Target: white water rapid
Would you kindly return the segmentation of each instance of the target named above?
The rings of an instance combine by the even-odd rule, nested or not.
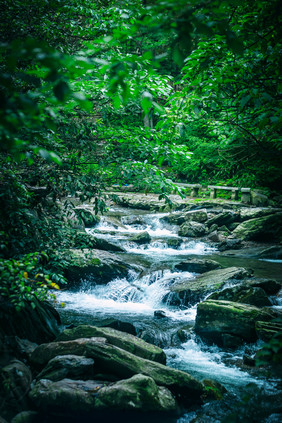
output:
[[[216,347],[208,347],[195,337],[192,330],[196,314],[196,306],[190,307],[170,305],[169,300],[170,287],[173,283],[196,278],[196,274],[174,269],[174,264],[186,258],[208,256],[216,253],[216,249],[206,243],[182,238],[177,235],[177,227],[163,222],[164,213],[152,214],[141,213],[139,217],[124,208],[122,217],[120,207],[116,216],[102,217],[100,224],[93,229],[88,229],[87,232],[95,237],[104,239],[123,248],[125,252],[119,253],[119,257],[129,257],[134,258],[135,262],[145,264],[145,270],[141,275],[133,271],[125,278],[116,278],[104,285],[97,285],[91,280],[82,281],[79,289],[75,291],[61,291],[58,295],[58,303],[64,303],[63,313],[70,324],[73,320],[84,323],[94,324],[102,319],[110,318],[119,319],[133,324],[139,336],[164,348],[168,358],[168,365],[188,372],[200,379],[213,379],[219,381],[229,390],[234,392],[249,383],[255,383],[258,387],[265,385],[265,381],[252,376],[236,366],[236,362],[241,360],[246,350],[242,349],[229,354]],[[149,243],[141,244],[134,242],[129,238],[146,231],[151,238]],[[191,419],[191,415],[180,418],[179,423],[188,423]],[[161,309],[165,318],[157,318],[154,313]],[[115,209],[110,211],[114,215]]]

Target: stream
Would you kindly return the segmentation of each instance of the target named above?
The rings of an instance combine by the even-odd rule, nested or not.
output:
[[[142,274],[131,271],[127,278],[115,279],[104,285],[96,285],[90,280],[84,280],[77,291],[61,291],[58,295],[58,301],[66,305],[60,312],[64,324],[97,324],[110,319],[116,319],[133,324],[138,336],[163,348],[167,356],[167,364],[172,367],[186,371],[200,380],[213,379],[224,385],[228,392],[227,400],[220,405],[206,404],[201,411],[206,415],[200,422],[241,421],[245,422],[269,421],[261,419],[268,406],[267,416],[272,414],[272,405],[276,402],[279,391],[277,387],[278,382],[274,377],[270,378],[261,374],[247,370],[241,365],[244,354],[252,355],[262,344],[261,340],[256,345],[251,344],[230,352],[215,346],[208,346],[195,336],[193,329],[196,313],[196,306],[189,308],[169,305],[169,287],[172,282],[196,278],[194,273],[174,270],[174,264],[189,258],[207,258],[216,260],[225,267],[234,266],[253,268],[255,276],[282,280],[282,260],[258,260],[238,253],[234,256],[218,252],[215,246],[194,239],[182,238],[177,235],[178,227],[163,222],[161,218],[169,213],[150,213],[146,211],[129,209],[120,207],[112,207],[95,228],[87,229],[88,233],[107,240],[124,248],[125,252],[115,253],[120,257],[124,257],[132,263],[140,265],[144,270]],[[130,237],[144,231],[148,232],[151,238],[150,243],[141,245],[129,240]],[[171,422],[186,423],[192,422],[199,410],[194,410]],[[236,403],[240,409],[241,419],[225,420],[223,416],[236,413]],[[243,400],[250,389],[252,393],[249,400]],[[161,310],[166,317],[159,318],[156,312]],[[276,422],[275,415],[269,422]],[[261,415],[260,409],[264,410]]]

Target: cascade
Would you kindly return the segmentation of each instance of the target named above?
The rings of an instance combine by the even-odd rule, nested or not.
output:
[[[170,300],[170,285],[195,279],[196,273],[174,269],[174,265],[181,260],[193,257],[200,258],[213,256],[217,253],[216,248],[205,242],[182,238],[177,235],[177,227],[164,223],[161,219],[166,213],[143,213],[139,216],[131,216],[129,210],[123,209],[124,214],[119,221],[120,226],[115,219],[103,217],[97,227],[86,231],[91,235],[102,238],[122,247],[125,252],[118,254],[134,258],[139,264],[140,256],[145,257],[147,266],[142,273],[131,271],[127,278],[116,278],[103,285],[87,280],[81,282],[79,289],[62,291],[58,295],[58,301],[64,303],[63,316],[67,322],[91,323],[95,324],[100,319],[113,318],[132,323],[136,329],[138,336],[165,349],[168,359],[168,365],[188,372],[200,379],[209,378],[214,379],[224,384],[227,389],[235,393],[248,383],[255,383],[257,387],[267,386],[266,381],[258,378],[236,367],[236,361],[241,360],[246,351],[243,347],[231,353],[222,352],[220,348],[206,345],[196,338],[192,331],[196,314],[196,307],[176,306]],[[146,231],[150,237],[150,242],[140,244],[130,240],[131,236]],[[193,413],[180,418],[178,423],[188,423],[193,418]],[[161,309],[164,317],[160,318],[155,312]]]

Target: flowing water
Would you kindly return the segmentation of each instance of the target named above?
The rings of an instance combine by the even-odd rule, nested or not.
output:
[[[164,213],[155,214],[119,208],[113,208],[94,229],[87,229],[88,233],[103,238],[124,248],[125,252],[117,254],[125,260],[129,259],[144,267],[142,275],[131,270],[127,278],[115,279],[104,285],[95,285],[92,280],[82,280],[79,290],[59,292],[58,300],[66,305],[61,313],[66,324],[76,323],[98,324],[105,319],[116,319],[133,324],[138,336],[163,348],[167,355],[168,365],[188,372],[200,380],[209,378],[217,381],[224,385],[231,395],[238,399],[248,384],[254,384],[256,391],[271,392],[278,381],[252,375],[238,366],[246,352],[251,355],[260,345],[247,346],[232,352],[226,352],[215,346],[207,346],[193,334],[193,329],[196,313],[196,306],[189,308],[169,305],[169,286],[178,281],[196,278],[196,274],[174,270],[174,265],[186,258],[213,258],[225,266],[241,266],[254,269],[255,276],[282,279],[282,261],[257,260],[236,255],[235,257],[219,254],[215,247],[206,243],[179,237],[177,233],[177,227],[163,222]],[[152,237],[150,243],[142,245],[133,242],[129,237],[145,231]],[[189,423],[196,415],[192,412],[181,417],[177,423]],[[159,319],[154,313],[161,309],[166,315]],[[218,417],[210,416],[209,421],[216,422]]]

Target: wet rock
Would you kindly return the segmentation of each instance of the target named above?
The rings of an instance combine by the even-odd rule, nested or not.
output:
[[[213,242],[224,242],[224,238],[223,240],[222,237],[218,234],[217,230],[210,232],[208,236],[208,239]]]
[[[2,414],[5,418],[9,419],[13,416],[18,412],[21,411],[27,407],[27,395],[29,391],[32,379],[32,375],[30,370],[25,364],[18,360],[12,360],[11,362],[0,370],[0,396],[2,400],[0,405],[5,408],[1,410]]]
[[[60,332],[61,323],[59,314],[51,304],[47,302],[40,302],[34,297],[33,302],[37,305],[34,309],[28,301],[22,311],[16,311],[13,305],[8,302],[0,302],[0,318],[1,322],[0,331],[0,336],[17,336],[20,338],[26,339],[32,342],[39,343],[53,340]]]
[[[188,237],[199,237],[205,235],[206,232],[205,225],[201,223],[191,221],[191,222],[186,223],[186,222],[180,226],[178,233],[179,236]]]
[[[77,379],[81,379],[85,380],[90,379],[93,374],[94,359],[73,355],[63,355],[61,356],[57,356],[50,360],[47,365],[38,375],[36,379],[48,379],[52,381],[56,381],[61,380],[65,378]]]
[[[229,236],[227,235],[231,233],[230,232],[226,225],[221,225],[223,226],[218,227],[218,231],[221,232],[226,236]]]
[[[255,328],[256,321],[269,321],[274,318],[275,314],[271,309],[262,309],[249,305],[227,301],[219,300],[206,300],[198,305],[195,326],[195,332],[209,343],[214,343],[220,346],[232,347],[234,340],[232,340],[231,345],[226,345],[226,338],[223,336],[230,335],[237,338],[234,346],[237,347],[237,341],[240,340],[242,345],[245,342],[255,342],[258,338]]]
[[[6,336],[4,339],[6,349],[9,354],[21,360],[29,360],[31,355],[34,350],[34,349],[39,345],[26,339],[20,339],[19,337],[15,336]]]
[[[42,344],[37,347],[32,354],[31,358],[31,362],[36,365],[46,365],[49,361],[57,356],[62,355],[72,355],[85,356],[86,346],[90,344],[106,344],[107,340],[104,338],[92,338],[85,338],[77,339],[70,341],[53,342],[49,343]]]
[[[176,212],[160,218],[160,222],[168,223],[172,225],[180,225],[184,223],[186,219],[185,220],[185,216],[186,214],[182,212]]]
[[[191,340],[191,334],[192,328],[190,327],[184,328],[186,327],[179,329],[176,334],[179,339],[181,343],[187,342],[190,338]]]
[[[35,411],[22,411],[14,417],[11,421],[11,423],[38,423],[39,419],[39,413]]]
[[[160,221],[163,222],[175,225],[181,225],[185,222],[189,222],[192,221],[201,223],[205,222],[208,218],[207,211],[205,210],[192,210],[194,211],[182,212],[176,212],[168,215],[161,218]]]
[[[239,219],[239,215],[236,213],[230,211],[226,211],[226,212],[221,213],[207,220],[206,223],[207,226],[210,227],[214,224],[217,224],[219,227],[225,225],[228,227],[229,225],[233,223],[237,220]]]
[[[223,267],[220,264],[213,260],[203,259],[189,259],[176,264],[173,268],[182,271],[186,271],[198,273],[203,273]]]
[[[101,408],[106,409],[113,408],[117,410],[138,410],[143,412],[152,411],[156,411],[177,412],[178,408],[176,401],[169,390],[164,387],[158,387],[154,380],[150,377],[141,374],[137,374],[130,378],[102,388],[99,393],[96,403],[97,408]]]
[[[275,208],[270,208],[256,207],[253,207],[249,208],[242,208],[240,211],[240,220],[243,221],[266,216],[273,214],[275,214],[277,212],[281,211],[281,209]]]
[[[239,225],[233,232],[236,237],[243,240],[262,241],[269,241],[278,240],[282,239],[282,213],[277,213],[271,215],[258,218],[251,219],[244,222]]]
[[[176,283],[170,287],[170,294],[168,294],[164,300],[169,300],[172,305],[176,305],[180,304],[183,305],[194,305],[210,293],[223,288],[225,284],[232,282],[232,283],[236,283],[249,276],[248,271],[243,268],[231,267],[229,268],[214,270],[203,274],[194,279],[188,279],[178,283]]]
[[[93,343],[86,346],[86,355],[94,359],[95,363],[100,372],[106,371],[117,376],[122,379],[131,377],[135,374],[141,374],[149,376],[159,385],[168,388],[174,394],[183,401],[186,401],[186,405],[193,403],[200,402],[200,397],[203,392],[203,385],[187,373],[170,368],[160,363],[144,359],[112,345],[104,343]]]
[[[235,230],[237,227],[238,225],[239,227],[240,222],[233,222],[235,223],[231,223],[229,226],[229,229],[231,232]]]
[[[110,327],[119,331],[128,333],[133,335],[136,336],[137,334],[135,326],[131,323],[122,321],[121,320],[108,318],[109,319],[103,319],[96,322],[95,321],[95,326],[100,327]]]
[[[63,256],[67,261],[68,263],[65,268],[65,274],[69,283],[69,287],[74,287],[78,286],[81,280],[92,278],[94,283],[102,284],[106,283],[115,278],[120,277],[127,277],[129,270],[136,270],[141,271],[136,266],[125,263],[124,260],[115,255],[115,254],[104,251],[89,249],[71,249],[64,252]]]
[[[159,318],[165,318],[167,317],[165,311],[161,310],[155,310],[154,313],[154,317]]]
[[[95,248],[99,250],[102,250],[112,252],[125,252],[125,249],[121,247],[102,238],[91,237],[93,238],[93,248]]]
[[[252,279],[248,279],[244,281],[244,284],[249,286],[256,287],[263,289],[266,293],[268,295],[274,295],[278,294],[278,293],[282,287],[282,285],[278,282],[274,280],[270,279],[258,278],[254,278]]]
[[[86,381],[76,381],[68,379],[65,379],[55,382],[46,379],[42,379],[34,386],[29,395],[31,401],[39,411],[53,414],[59,412],[70,416],[81,413],[83,416],[95,409],[96,398],[98,391],[106,384],[90,380]]]
[[[251,191],[251,201],[254,206],[264,207],[269,205],[269,201],[267,196],[263,194],[253,191]]]
[[[212,233],[212,232],[216,232],[218,228],[218,225],[217,224],[213,224],[208,228],[208,232],[210,236]]]
[[[282,247],[280,246],[272,246],[262,250],[259,254],[260,257],[263,258],[278,259],[282,259]]]
[[[75,328],[65,330],[57,339],[57,341],[67,341],[74,340],[80,338],[87,338],[98,337],[107,339],[109,343],[132,353],[139,356],[153,361],[157,361],[161,363],[165,364],[166,360],[166,356],[162,349],[159,348],[146,342],[141,339],[127,333],[121,332],[111,328],[99,328],[94,326],[86,325],[81,325]]]
[[[257,321],[255,325],[256,332],[259,339],[261,339],[266,342],[271,341],[269,340],[273,338],[273,336],[278,334],[279,332],[282,333],[282,323],[273,321],[269,322]]]
[[[148,411],[177,411],[178,409],[176,402],[169,390],[162,387],[158,387],[152,378],[140,374],[134,376],[129,379],[120,381],[109,385],[102,384],[94,381],[74,381],[69,379],[65,379],[59,382],[53,382],[46,380],[39,381],[31,392],[30,397],[34,404],[42,411],[56,413],[63,413],[70,416],[75,415],[90,415],[95,418],[95,411],[112,409],[117,411],[121,410]]]
[[[151,238],[148,232],[144,231],[128,238],[129,241],[134,242],[138,244],[146,244],[150,242],[151,240]]]
[[[134,355],[129,352],[110,344],[104,338],[92,338],[88,339],[80,339],[73,341],[67,341],[40,345],[33,354],[32,358],[34,363],[41,364],[45,363],[59,354],[68,354],[70,350],[79,355],[84,355],[94,359],[95,364],[94,368],[95,374],[109,374],[122,379],[128,378],[140,373],[152,377],[157,384],[166,387],[190,403],[192,401],[200,401],[200,396],[202,393],[202,384],[187,373],[172,369],[160,363],[148,360]]]
[[[227,239],[221,242],[220,243],[218,246],[218,250],[222,252],[230,249],[234,250],[239,249],[243,247],[242,240],[234,238],[232,239],[228,239],[227,237]]]
[[[132,215],[130,216],[126,216],[122,217],[122,223],[125,225],[145,225],[145,223],[144,219],[141,218],[143,217]]]
[[[177,249],[176,248],[180,247],[180,246],[182,243],[183,242],[182,239],[176,238],[170,238],[172,239],[167,239],[166,242],[169,247],[173,248]]]
[[[213,300],[219,300],[232,301],[247,304],[253,305],[258,307],[271,306],[272,302],[270,300],[263,289],[256,287],[248,287],[240,285],[241,286],[235,286],[231,288],[227,288],[219,292],[215,292],[208,297],[208,299]]]
[[[192,210],[194,211],[190,211],[185,214],[185,219],[187,222],[192,221],[200,223],[203,223],[207,221],[208,219],[207,211],[205,210]]]

